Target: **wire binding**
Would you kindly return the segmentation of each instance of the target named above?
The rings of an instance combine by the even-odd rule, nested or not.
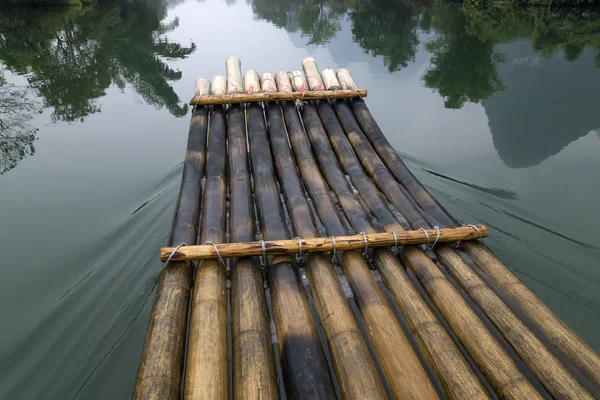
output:
[[[399,252],[397,236],[394,230],[391,230],[387,233],[392,233],[394,238],[394,246],[396,250],[396,252]]]
[[[426,247],[429,248],[430,242],[429,235],[426,229],[422,228],[420,228],[419,231],[423,231],[426,237]]]
[[[432,251],[434,247],[437,243],[440,237],[440,230],[439,226],[434,226],[434,229],[436,229],[436,238],[434,242],[431,247],[431,249]]]
[[[333,247],[332,256],[332,263],[336,263],[335,262],[337,258],[336,253],[336,244],[335,237],[333,236],[331,236],[332,243]]]
[[[481,232],[475,225],[471,224],[463,224],[463,226],[468,226],[473,228],[477,232],[479,236],[479,240],[483,239],[482,233]]]
[[[363,236],[365,246],[363,251],[366,258],[368,254],[368,242],[367,237],[365,232],[361,232],[358,234]]]
[[[174,249],[170,254],[166,261],[165,262],[164,266],[168,265],[171,259],[180,247],[185,246],[187,246],[187,243],[185,242],[183,242],[174,248]]]
[[[227,267],[222,257],[221,256],[217,247],[216,244],[211,241],[207,241],[206,240],[205,245],[212,245],[214,249],[219,261],[223,266],[226,270],[227,268]]]
[[[299,264],[303,264],[304,262],[304,258],[302,254],[302,241],[300,237],[297,236],[294,238],[298,240],[299,251],[296,255],[296,262]]]
[[[261,240],[262,254],[261,261],[261,265],[263,268],[266,267],[266,254],[265,241],[263,240]]]

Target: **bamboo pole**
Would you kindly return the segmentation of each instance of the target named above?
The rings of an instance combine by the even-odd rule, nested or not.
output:
[[[544,334],[583,374],[595,387],[600,389],[600,355],[596,352],[572,330],[520,281],[494,256],[479,242],[464,242],[463,247],[479,268],[490,277],[492,281],[502,289],[540,329]],[[427,191],[407,168],[385,137],[363,101],[359,100],[352,102],[354,114],[377,152],[398,181],[404,185],[418,203],[443,226],[457,226],[456,222],[448,213]],[[348,89],[356,86],[347,70],[340,70],[337,76],[343,78],[342,86]]]
[[[377,251],[378,268],[386,286],[390,291],[396,304],[409,323],[427,357],[437,374],[448,396],[452,398],[479,398],[488,397],[485,389],[454,342],[428,305],[422,298],[399,262],[390,251]],[[386,229],[394,230],[396,235],[406,233],[385,205],[379,192],[364,172],[334,113],[331,104],[320,102],[317,107],[327,135],[322,131],[315,130],[311,136],[311,142],[317,153],[321,154],[324,168],[329,169],[335,164],[336,156],[345,172],[373,214]],[[327,86],[332,87],[339,85],[332,70],[324,70],[323,77]]]
[[[333,365],[339,385],[342,397],[346,399],[386,399],[385,392],[359,328],[331,262],[321,255],[306,256],[305,264],[311,291],[328,344]],[[295,234],[305,237],[317,237],[317,232],[310,207],[306,199],[302,185],[298,177],[291,153],[280,106],[275,103],[269,103],[266,108],[270,145],[280,187],[284,195],[289,215]],[[262,74],[261,81],[263,90],[268,91],[273,81],[271,74]],[[312,199],[317,202],[323,199]]]
[[[293,256],[270,256],[267,269],[272,299],[272,304],[276,327],[285,386],[288,397],[300,399],[331,398],[335,396],[331,378],[317,331],[311,314],[306,296],[295,268]],[[283,211],[275,178],[275,172],[269,149],[269,143],[262,108],[255,102],[247,105],[247,129],[250,148],[250,156],[254,185],[255,199],[263,238],[268,240],[289,238],[289,233],[286,228]]]
[[[165,265],[160,275],[137,375],[133,396],[134,399],[158,398],[163,399],[180,399],[188,308],[193,275],[193,266],[186,262],[174,262]],[[169,244],[175,246],[182,243],[195,244],[197,239],[200,205],[201,182],[205,169],[205,156],[208,119],[208,111],[206,107],[195,107],[192,112],[182,178]],[[200,95],[208,93],[210,89],[210,83],[206,80],[197,80],[196,85],[196,93]]]
[[[221,105],[246,103],[269,102],[294,100],[323,100],[336,98],[340,99],[345,98],[358,98],[367,97],[368,92],[364,88],[355,90],[321,91],[295,92],[283,92],[259,93],[258,89],[254,96],[252,93],[243,93],[224,95],[210,95],[194,96],[189,102],[190,105]]]
[[[184,399],[227,399],[229,394],[227,335],[227,267],[214,260],[205,260],[200,263],[196,270],[191,305],[191,315],[188,328],[188,345],[184,392]],[[210,121],[210,134],[208,139],[207,152],[206,181],[203,193],[203,204],[200,233],[201,242],[210,241],[216,243],[225,242],[226,202],[226,157],[227,151],[225,114],[222,107],[218,106],[213,108]],[[225,90],[224,77],[217,76],[213,81],[212,90],[214,94]]]
[[[358,252],[352,251],[340,254],[340,262],[351,286],[362,317],[369,330],[377,357],[388,380],[393,395],[399,398],[438,398],[429,378],[402,330],[383,294],[370,273],[368,266]],[[329,193],[313,158],[293,104],[283,104],[288,132],[298,166],[311,196],[316,199],[325,197],[325,201],[314,201],[315,208],[329,234],[338,235],[345,233],[345,229],[337,215],[337,211],[331,200],[326,199]],[[319,121],[316,113],[309,115],[304,112],[313,105],[305,104],[303,108],[304,123],[308,131]],[[338,191],[336,194],[340,202],[345,203],[355,202],[351,194]],[[301,79],[295,79],[294,88],[300,88],[306,84]],[[349,213],[347,208],[343,208],[350,221],[359,213]],[[340,176],[339,185],[347,185],[344,178]],[[367,223],[368,228],[367,232],[374,232]],[[284,78],[278,74],[277,79]],[[293,73],[298,78],[299,74]],[[361,217],[366,221],[366,216]]]
[[[396,245],[400,246],[433,243],[436,239],[438,243],[442,243],[472,240],[488,236],[488,229],[483,225],[475,225],[475,228],[468,226],[439,230],[432,229],[415,231],[391,232],[360,235],[330,237],[317,237],[313,238],[307,237],[300,239],[264,241],[266,255],[295,255],[301,250],[304,254],[328,252],[334,250],[333,241],[335,240],[337,250],[343,251],[354,250],[362,250],[365,246],[365,238],[369,248],[391,247]],[[172,247],[161,248],[160,257],[163,262],[170,257],[172,261],[183,261],[208,259],[229,258],[255,256],[262,256],[262,241],[252,242],[234,242],[215,245],[219,253],[218,256],[214,246],[208,245],[182,246],[177,251]],[[392,214],[388,210],[389,215],[393,218]]]
[[[573,364],[596,388],[600,390],[600,355],[596,352],[563,321],[553,312],[529,289],[519,280],[493,255],[480,243],[476,242],[472,244],[464,243],[463,247],[475,262],[478,267],[513,300],[517,303],[526,316],[530,318],[549,340],[552,344],[556,346]]]
[[[517,367],[452,285],[441,273],[430,259],[417,247],[409,246],[404,249],[403,260],[413,271],[437,307],[442,313],[456,334],[461,340],[494,389],[504,398],[539,398],[539,395],[520,372]],[[370,184],[367,179],[355,180],[360,183],[358,190],[365,201],[382,216],[385,207],[376,194],[376,188],[366,186]],[[331,130],[327,133],[337,134],[339,141],[343,140],[343,132],[339,122],[337,127],[333,126],[331,121],[337,120],[329,107],[330,115],[323,113],[321,118]],[[326,136],[321,127],[321,132],[315,130],[313,148],[320,152],[326,145]],[[404,229],[400,224],[394,223],[385,227],[400,230]],[[332,165],[325,165],[325,160],[320,160],[322,169],[333,170]],[[364,162],[364,160],[354,158],[348,162]],[[386,256],[377,251],[379,258]],[[326,106],[319,109],[326,111]],[[383,268],[383,273],[389,272]],[[315,140],[320,137],[320,141]]]
[[[560,398],[591,398],[591,396],[542,343],[485,283],[481,278],[477,276],[449,246],[437,246],[435,252],[451,274],[483,310],[540,381],[553,396]],[[336,110],[348,137],[359,157],[364,160],[367,156],[374,164],[383,164],[360,128],[346,105],[342,103]],[[369,175],[396,207],[398,201],[390,190],[393,185],[383,185],[379,183],[386,179],[391,179],[384,165],[385,173],[371,168]],[[413,226],[420,223],[412,218],[407,217]]]
[[[268,311],[261,270],[254,258],[236,258],[231,264],[231,296],[233,380],[233,398],[238,400],[247,399],[277,399],[278,391]],[[252,193],[247,152],[244,109],[242,105],[230,105],[228,112],[227,128],[228,138],[228,175],[229,179],[230,213],[229,223],[230,241],[234,242],[254,240],[256,234]],[[240,60],[231,56],[226,63],[228,82],[228,93],[234,93],[243,89]]]

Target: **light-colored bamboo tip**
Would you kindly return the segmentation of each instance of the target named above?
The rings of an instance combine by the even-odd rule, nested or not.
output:
[[[227,80],[224,76],[220,75],[218,75],[213,78],[212,83],[212,94],[215,95],[221,95],[225,94],[226,89],[227,85]]]
[[[291,81],[293,89],[298,92],[303,92],[308,90],[308,85],[305,77],[302,71],[295,70],[297,71],[291,71]]]
[[[248,70],[244,75],[244,88],[247,93],[261,92],[260,91],[260,82],[258,74],[255,70]]]
[[[227,87],[227,94],[242,93],[244,90],[242,77],[241,62],[239,58],[235,56],[229,56],[226,61]]]
[[[210,94],[211,84],[209,80],[205,78],[200,78],[195,81],[195,85],[194,94],[195,96],[199,96],[206,95]]]
[[[307,64],[311,63],[315,63],[316,65],[316,62],[314,58],[309,56],[309,57],[304,58],[302,61],[302,65],[303,67]]]
[[[268,93],[277,91],[277,88],[274,76],[270,72],[266,72],[262,74],[261,73],[260,78],[261,90]]]
[[[277,73],[275,77],[278,90],[278,91],[283,92],[291,92],[293,91],[288,73],[287,71],[281,71]]]
[[[327,68],[329,69],[324,69],[321,74],[325,87],[327,90],[331,90],[340,89],[341,87],[340,83],[337,78],[335,72],[331,69]]]
[[[343,68],[339,70],[338,71],[336,75],[343,90],[356,90],[358,89],[348,69],[344,68]]]
[[[324,90],[325,87],[318,68],[316,61],[312,57],[308,57],[302,60],[303,68],[307,79],[308,87],[312,90],[316,91],[320,90]]]

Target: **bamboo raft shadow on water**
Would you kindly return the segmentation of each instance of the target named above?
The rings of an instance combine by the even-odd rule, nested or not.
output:
[[[405,165],[385,137],[364,102],[367,91],[357,87],[347,69],[320,71],[310,56],[302,61],[303,71],[258,74],[251,70],[242,76],[240,60],[232,56],[226,60],[226,76],[197,80],[181,188],[168,247],[161,249],[161,260],[171,257],[161,273],[134,389],[135,399],[229,399],[272,399],[284,396],[297,399],[460,398],[559,398],[582,399],[600,396],[600,357],[478,241],[488,233],[483,225],[461,226],[427,191]]]

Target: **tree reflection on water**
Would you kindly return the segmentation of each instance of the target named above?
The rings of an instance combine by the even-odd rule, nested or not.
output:
[[[187,113],[187,105],[181,102],[170,83],[181,78],[181,72],[171,68],[164,59],[179,59],[187,57],[195,50],[195,43],[185,46],[169,41],[163,35],[179,26],[178,19],[162,24],[166,14],[166,4],[149,1],[115,2],[108,5],[85,8],[31,9],[4,10],[0,16],[0,61],[6,70],[26,77],[30,88],[18,88],[7,83],[5,79],[0,80],[0,122],[0,173],[14,168],[19,160],[34,152],[35,131],[28,126],[35,102],[27,99],[40,98],[44,106],[52,110],[52,121],[82,121],[91,114],[102,111],[98,99],[104,96],[106,90],[112,83],[123,91],[128,84],[149,104],[157,108],[166,108],[173,116],[182,117]]]

